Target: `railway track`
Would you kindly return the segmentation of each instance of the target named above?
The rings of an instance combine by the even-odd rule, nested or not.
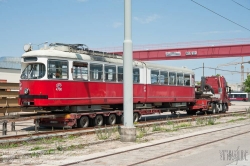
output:
[[[136,147],[119,150],[112,150],[104,153],[100,153],[95,156],[85,156],[83,160],[80,160],[75,162],[71,162],[63,165],[63,166],[78,165],[93,165],[96,163],[105,163],[105,165],[121,165],[127,165],[131,166],[138,165],[154,165],[156,160],[162,159],[158,163],[163,162],[165,157],[183,152],[194,149],[211,144],[222,141],[227,140],[231,138],[236,137],[250,133],[249,127],[250,123],[241,125],[219,129],[208,132],[204,132],[197,134],[182,137],[177,139],[171,140],[162,140],[152,143],[145,145],[139,145]],[[175,146],[177,145],[186,145],[184,146]],[[130,159],[125,161],[125,158]],[[116,160],[120,158],[122,160]],[[164,165],[164,163],[161,164]]]
[[[114,126],[105,126],[105,128],[101,127],[75,128],[67,130],[46,131],[35,132],[26,134],[14,135],[4,136],[0,137],[0,143],[7,143],[14,142],[16,143],[28,140],[35,140],[43,138],[57,137],[61,137],[67,135],[77,135],[77,136],[81,135],[96,134],[96,129],[101,130],[107,129],[111,129],[113,127],[117,127],[120,125],[116,125]],[[231,116],[248,114],[247,113],[246,111],[238,111],[236,112],[231,112],[218,114],[204,115],[181,117],[176,116],[175,118],[171,118],[156,120],[142,121],[140,121],[134,125],[138,128],[149,127],[151,127],[155,125],[162,125],[166,124],[167,120],[169,122],[176,123],[189,122],[194,121],[198,118],[212,118],[210,117],[217,118]]]

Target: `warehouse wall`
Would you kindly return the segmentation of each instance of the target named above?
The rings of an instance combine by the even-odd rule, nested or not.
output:
[[[6,69],[0,68],[0,80],[7,80],[8,83],[19,83],[20,75],[21,70],[19,69]]]

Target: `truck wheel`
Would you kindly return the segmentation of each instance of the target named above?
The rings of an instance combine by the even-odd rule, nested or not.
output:
[[[99,126],[103,125],[103,120],[104,122],[103,117],[102,115],[98,115],[95,117],[94,124],[95,122],[95,126]]]
[[[139,114],[137,112],[133,114],[133,122],[138,122],[139,120]]]
[[[88,116],[82,116],[81,118],[77,120],[77,126],[81,128],[84,128],[89,126],[89,120]]]
[[[110,114],[108,118],[108,123],[109,125],[113,125],[116,124],[116,115],[114,114]]]
[[[226,108],[224,102],[222,105],[222,113],[225,113],[226,112]]]
[[[218,113],[217,105],[216,104],[212,104],[212,114],[214,114]]]

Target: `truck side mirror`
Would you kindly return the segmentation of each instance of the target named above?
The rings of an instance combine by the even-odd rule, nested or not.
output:
[[[229,92],[231,95],[231,87],[229,87]]]

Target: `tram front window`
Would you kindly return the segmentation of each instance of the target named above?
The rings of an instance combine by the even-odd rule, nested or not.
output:
[[[23,71],[21,75],[21,79],[39,79],[44,77],[45,75],[45,66],[44,64],[40,64],[36,63],[34,64],[29,64]]]

